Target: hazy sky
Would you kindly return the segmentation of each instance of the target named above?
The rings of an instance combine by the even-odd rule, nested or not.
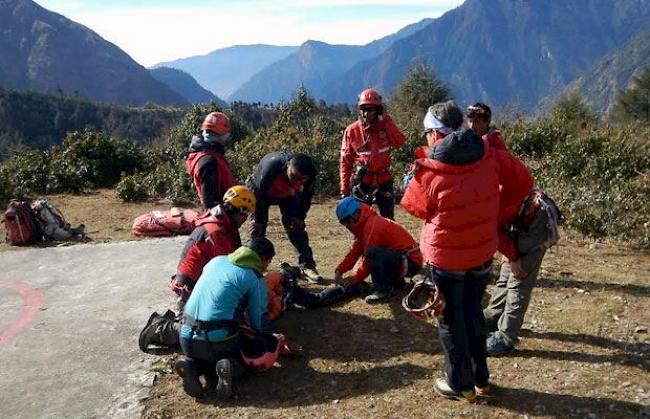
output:
[[[117,45],[142,65],[149,66],[159,62],[209,53],[214,50],[234,45],[262,43],[277,45],[299,45],[309,39],[335,44],[364,44],[392,33],[407,25],[428,17],[436,17],[461,4],[464,0],[290,0],[284,1],[254,0],[35,0],[42,7],[63,15],[90,28],[107,40]]]

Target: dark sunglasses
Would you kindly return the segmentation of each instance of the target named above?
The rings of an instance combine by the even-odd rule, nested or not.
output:
[[[378,112],[378,110],[376,107],[372,106],[361,106],[359,109],[364,112]]]

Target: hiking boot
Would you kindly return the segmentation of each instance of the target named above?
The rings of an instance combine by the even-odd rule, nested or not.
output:
[[[490,336],[486,341],[486,352],[488,356],[497,356],[504,355],[510,353],[514,350],[514,345],[501,333],[497,331]]]
[[[150,345],[158,347],[157,349],[163,348],[172,349],[177,348],[180,344],[178,335],[179,333],[180,324],[175,318],[175,313],[168,309],[162,316],[156,312],[152,313],[146,325],[140,333],[138,342],[141,350],[148,353],[151,350]]]
[[[485,397],[489,396],[491,391],[491,387],[489,383],[488,383],[484,385],[475,385],[474,389],[477,396]]]
[[[306,279],[311,283],[316,284],[320,284],[323,282],[323,278],[318,272],[315,267],[311,268],[305,268],[303,269],[303,273]]]
[[[233,388],[232,365],[230,359],[222,359],[217,362],[216,366],[216,370],[218,377],[218,382],[216,386],[216,393],[219,398],[226,399],[232,397],[233,392]]]
[[[470,403],[476,401],[476,394],[474,389],[465,391],[457,391],[452,389],[444,378],[439,378],[434,381],[433,387],[435,391],[440,395],[448,399],[466,401]]]
[[[376,289],[373,293],[365,297],[364,300],[367,304],[374,304],[383,302],[392,296],[394,292],[392,290],[388,292],[381,291]]]
[[[159,313],[153,312],[150,316],[145,326],[140,333],[138,342],[140,350],[144,352],[147,352],[149,345],[155,343],[157,325],[162,317]]]
[[[174,369],[177,374],[182,378],[184,391],[193,398],[204,398],[205,393],[199,378],[194,361],[188,358],[181,358],[175,362]]]

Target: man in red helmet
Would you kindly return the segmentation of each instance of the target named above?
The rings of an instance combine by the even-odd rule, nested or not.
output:
[[[230,138],[231,123],[228,117],[223,112],[212,112],[206,116],[201,126],[202,134],[192,138],[186,163],[186,171],[191,176],[202,206],[207,210],[219,204],[226,190],[236,184],[234,175],[224,155],[226,144]]]
[[[384,217],[394,219],[394,205],[393,178],[390,172],[391,156],[392,149],[402,146],[405,142],[405,137],[389,116],[385,114],[381,96],[375,89],[366,89],[360,94],[358,103],[359,119],[346,128],[343,137],[340,158],[340,191],[342,197],[353,194],[367,201],[372,201],[368,197],[374,195],[380,214]]]

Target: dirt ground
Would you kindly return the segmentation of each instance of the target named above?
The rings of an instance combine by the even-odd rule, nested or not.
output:
[[[144,418],[207,417],[249,418],[334,418],[541,417],[619,418],[650,416],[650,310],[650,253],[633,250],[620,245],[588,241],[565,232],[561,245],[546,256],[527,316],[521,341],[514,353],[503,357],[489,359],[494,394],[474,404],[444,400],[432,390],[432,380],[441,375],[442,357],[435,326],[416,320],[403,311],[397,296],[389,304],[370,306],[357,299],[330,308],[311,311],[288,311],[279,321],[280,328],[287,336],[305,347],[306,357],[281,360],[281,366],[249,380],[239,387],[237,399],[226,403],[213,399],[197,402],[183,393],[178,377],[171,373],[170,363],[176,355],[163,355],[156,367],[159,374],[149,397],[145,401]],[[152,209],[166,209],[170,205],[163,203],[121,204],[112,191],[101,191],[82,196],[53,196],[47,198],[61,209],[72,224],[84,223],[95,243],[131,239],[130,228],[133,218]],[[335,221],[333,200],[315,202],[307,221],[311,242],[322,274],[330,278],[335,266],[349,248],[352,236]],[[277,213],[272,210],[269,236],[277,246],[276,268],[282,261],[295,262],[295,256],[282,230]],[[396,218],[417,235],[420,223],[399,210]],[[0,250],[10,250],[10,246],[2,244]]]

